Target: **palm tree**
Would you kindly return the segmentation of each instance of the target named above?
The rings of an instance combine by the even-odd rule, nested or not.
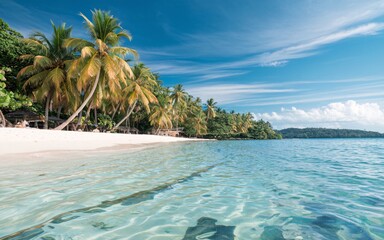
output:
[[[187,105],[190,111],[189,112],[193,115],[198,112],[201,111],[203,111],[202,106],[202,100],[198,97],[194,100],[192,96],[190,96],[187,100]]]
[[[180,84],[176,84],[178,85],[175,85],[170,96],[172,100],[173,105],[177,105],[184,104],[187,96],[187,94],[184,89],[182,85]]]
[[[172,92],[170,96],[172,100],[173,110],[174,119],[176,120],[176,128],[178,128],[179,121],[183,122],[184,119],[182,115],[181,117],[180,114],[185,108],[186,102],[186,98],[188,94],[186,93],[181,84],[176,84],[178,85],[175,85]]]
[[[253,123],[253,118],[252,114],[248,112],[247,114],[243,114],[243,121],[245,132],[248,132],[248,129],[252,127]]]
[[[207,127],[206,116],[204,112],[202,111],[198,111],[194,116],[192,120],[193,122],[193,128],[194,128],[196,132],[196,136],[198,137],[202,135],[207,133]]]
[[[237,129],[236,133],[245,133],[246,131],[245,126],[244,128],[244,123],[243,119],[244,120],[241,114],[239,113],[238,113],[234,115],[235,117],[236,131]]]
[[[79,108],[63,123],[55,129],[60,130],[69,124],[83,109],[88,103],[93,96],[98,87],[101,92],[107,90],[113,93],[120,85],[120,81],[126,79],[126,76],[134,76],[130,67],[123,57],[128,54],[133,54],[136,58],[137,54],[133,49],[119,46],[120,39],[125,38],[131,40],[131,35],[126,31],[122,29],[117,19],[112,16],[109,12],[98,10],[92,11],[92,22],[85,15],[80,14],[84,20],[93,42],[90,42],[83,39],[75,38],[70,38],[65,42],[65,46],[81,52],[81,56],[77,59],[73,61],[68,73],[70,78],[77,78],[77,87],[83,94],[87,96]]]
[[[172,103],[171,105],[172,100],[167,96],[166,97],[158,98],[159,100],[158,104],[153,107],[152,113],[149,118],[151,125],[155,127],[156,129],[156,134],[158,133],[160,129],[171,129],[172,127]]]
[[[37,51],[38,55],[28,54],[20,57],[24,59],[33,59],[33,64],[25,67],[18,72],[18,77],[29,76],[24,85],[24,89],[30,87],[34,89],[33,92],[35,97],[38,101],[45,102],[45,119],[44,128],[48,129],[49,114],[49,110],[51,102],[61,102],[63,97],[63,93],[66,89],[65,86],[67,83],[66,64],[68,64],[68,60],[72,59],[73,55],[71,51],[63,46],[63,42],[70,37],[72,28],[71,27],[67,28],[65,23],[57,27],[52,21],[53,33],[52,38],[48,39],[43,33],[37,32],[33,33],[31,37],[23,40],[30,46]]]
[[[231,111],[228,116],[228,122],[230,126],[231,130],[229,131],[232,133],[237,133],[238,129],[238,127],[236,115],[234,111]]]
[[[207,114],[207,120],[211,119],[216,117],[216,108],[217,102],[215,102],[211,97],[209,100],[208,98],[206,105],[205,103]]]
[[[133,67],[133,73],[134,77],[128,80],[125,88],[123,91],[124,95],[122,100],[127,101],[130,109],[122,120],[114,126],[113,130],[119,127],[131,114],[137,103],[141,102],[148,114],[150,111],[150,106],[149,108],[150,103],[158,103],[156,96],[152,92],[153,88],[157,83],[156,79],[148,67],[141,63]]]

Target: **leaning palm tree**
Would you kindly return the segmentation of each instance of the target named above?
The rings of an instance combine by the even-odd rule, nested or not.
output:
[[[33,94],[37,101],[45,102],[45,121],[44,128],[48,129],[49,113],[49,109],[52,102],[56,102],[57,103],[63,101],[62,99],[67,94],[63,94],[66,90],[67,81],[66,66],[69,60],[73,58],[73,55],[71,51],[63,46],[63,42],[70,37],[72,28],[71,27],[67,28],[65,23],[57,27],[52,21],[53,33],[52,38],[48,39],[42,32],[34,32],[31,37],[23,40],[23,41],[38,53],[38,55],[29,54],[20,56],[23,59],[33,59],[33,64],[25,67],[18,72],[18,77],[29,76],[24,85],[24,89],[28,87],[33,89]]]
[[[211,98],[212,99],[208,99],[206,105],[205,103],[207,114],[207,120],[211,119],[216,117],[216,108],[217,102],[216,102]]]
[[[155,77],[152,73],[149,68],[144,65],[145,64],[140,63],[133,68],[133,78],[128,80],[126,86],[123,91],[123,101],[126,101],[128,104],[130,109],[122,120],[114,126],[113,130],[119,127],[124,121],[128,119],[132,112],[138,102],[141,102],[148,114],[150,111],[150,106],[149,108],[150,103],[156,103],[158,102],[156,97],[153,93],[153,87],[157,85],[157,82]]]
[[[109,12],[98,10],[92,11],[92,22],[85,15],[80,14],[84,20],[93,42],[77,38],[70,38],[63,44],[67,47],[81,52],[81,56],[77,59],[73,61],[68,73],[69,77],[77,79],[77,88],[86,96],[83,102],[80,106],[66,121],[55,129],[61,130],[71,122],[84,108],[93,96],[97,88],[102,92],[105,88],[114,93],[120,86],[120,81],[126,79],[126,76],[133,76],[131,69],[127,62],[122,58],[128,54],[132,54],[137,58],[137,53],[133,49],[119,46],[120,39],[125,38],[131,41],[131,35],[126,31],[122,29],[117,19],[112,16]]]

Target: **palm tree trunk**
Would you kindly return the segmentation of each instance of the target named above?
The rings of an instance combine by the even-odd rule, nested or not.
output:
[[[112,116],[112,120],[113,120],[116,114],[119,110],[121,106],[121,102],[120,101],[114,112]]]
[[[57,127],[56,126],[55,130],[61,130],[66,127],[69,123],[73,121],[73,120],[83,109],[85,107],[92,97],[98,85],[99,80],[101,71],[99,71],[96,77],[95,82],[92,88],[90,93],[79,108],[78,109],[78,110],[71,115],[67,120]]]
[[[0,124],[1,122],[0,127],[6,127],[6,120],[1,110],[0,111]]]
[[[131,108],[125,117],[118,123],[114,126],[112,130],[116,130],[127,118],[128,120],[128,118],[131,114],[137,103],[137,100],[136,100]]]
[[[46,101],[45,112],[45,116],[44,129],[48,129],[49,115],[49,110],[51,99],[51,93],[48,93]]]
[[[160,126],[159,126],[156,131],[155,134],[156,135],[158,135],[160,131]]]
[[[86,113],[85,120],[87,121],[90,117],[91,105],[93,104],[90,104],[88,108]]]
[[[75,125],[75,130],[78,130],[79,126],[81,126],[82,122],[82,117],[83,111],[80,111],[77,117],[78,120],[76,126]]]
[[[94,100],[94,98],[90,103],[87,109],[86,116],[85,117],[85,121],[89,120],[90,116],[90,111],[91,111]]]
[[[63,106],[64,105],[60,105],[57,111],[57,118],[60,118],[61,113]]]
[[[87,111],[85,117],[85,121],[83,122],[88,123],[89,118],[90,120],[90,115],[91,107],[93,104],[93,100],[92,100],[87,109]],[[87,127],[87,124],[84,124],[82,128],[83,132]]]
[[[98,116],[97,109],[95,106],[94,111],[95,124],[97,127],[98,123],[98,117],[97,119]]]

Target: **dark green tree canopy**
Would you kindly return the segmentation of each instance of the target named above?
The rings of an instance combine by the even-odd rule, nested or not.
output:
[[[21,61],[19,57],[24,54],[31,52],[28,46],[20,40],[24,37],[20,33],[10,28],[8,24],[1,19],[0,20],[0,67],[6,67],[12,69],[7,75],[7,89],[14,91],[17,91],[21,89],[22,83],[15,78],[20,69],[27,65],[29,62]]]

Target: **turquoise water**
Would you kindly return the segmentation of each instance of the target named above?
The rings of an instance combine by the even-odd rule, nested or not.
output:
[[[64,159],[46,164],[24,164],[0,169],[0,239],[179,239],[328,239],[384,239],[384,141],[379,139],[330,140],[233,141],[204,142],[168,145],[132,153],[101,154],[97,156],[83,156],[79,159],[69,161]]]

